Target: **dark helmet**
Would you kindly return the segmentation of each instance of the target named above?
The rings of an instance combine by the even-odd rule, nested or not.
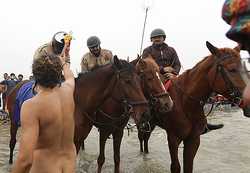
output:
[[[55,54],[60,54],[62,51],[64,47],[64,38],[67,34],[66,32],[62,31],[55,33],[52,39],[52,44],[53,50]]]
[[[150,39],[154,38],[152,37],[163,36],[165,40],[166,37],[166,35],[164,31],[165,30],[163,30],[159,28],[158,28],[156,29],[155,29],[151,32]]]
[[[88,48],[92,48],[97,46],[101,44],[101,43],[100,39],[96,36],[92,36],[88,38],[87,41],[87,46]]]

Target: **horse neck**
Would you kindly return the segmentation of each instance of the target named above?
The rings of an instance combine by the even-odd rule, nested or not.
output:
[[[113,89],[117,78],[113,77],[115,73],[114,69],[110,66],[107,67],[104,67],[93,72],[90,72],[93,74],[87,74],[87,75],[84,79],[84,80],[79,81],[76,86],[76,92],[75,97],[77,97],[78,103],[77,103],[80,107],[80,108],[89,113],[95,111],[105,100],[112,92]]]
[[[190,96],[197,99],[198,100],[205,100],[208,98],[212,91],[211,87],[210,87],[207,75],[214,61],[212,57],[207,57],[207,58],[202,61],[202,62],[198,64],[193,68],[192,69],[185,72],[177,78],[177,83],[186,95]]]

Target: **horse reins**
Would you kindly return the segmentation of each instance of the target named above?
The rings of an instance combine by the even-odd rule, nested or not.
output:
[[[214,85],[217,78],[218,74],[221,74],[222,77],[224,82],[227,89],[222,95],[228,91],[229,91],[229,94],[232,98],[232,102],[238,105],[240,104],[241,100],[240,96],[240,92],[238,88],[234,86],[233,82],[231,81],[226,72],[225,69],[222,64],[219,63],[224,60],[227,57],[223,57],[223,59],[219,59],[219,61],[215,61],[216,65],[216,71],[214,79],[211,86],[209,87],[213,88]],[[202,106],[204,106],[206,101],[205,99],[199,99],[186,93],[177,83],[172,81],[175,86],[185,95],[190,99],[200,103],[199,104]],[[211,113],[214,106],[212,105],[210,110],[208,114],[205,116],[207,116]],[[210,66],[212,67],[214,64],[214,63]],[[215,56],[217,55],[212,55]]]
[[[120,100],[112,96],[110,98],[119,103],[120,104],[125,104],[124,108],[124,112],[117,118],[113,117],[107,113],[105,112],[101,109],[100,108],[107,99],[108,97],[99,105],[97,111],[94,112],[95,116],[98,112],[100,113],[105,117],[111,120],[113,122],[109,123],[102,123],[97,121],[90,117],[88,113],[86,112],[84,112],[87,116],[89,120],[93,122],[93,124],[101,126],[111,126],[118,129],[122,128],[120,127],[116,127],[114,124],[114,122],[118,122],[124,120],[122,119],[128,118],[133,111],[132,110],[134,106],[140,106],[138,105],[148,104],[148,102],[146,101],[129,101],[125,98],[124,98]],[[116,79],[117,79],[113,87],[113,90],[117,84],[120,80],[120,74],[125,71],[127,71],[127,69],[119,70],[113,66],[111,66],[115,69],[116,73]]]

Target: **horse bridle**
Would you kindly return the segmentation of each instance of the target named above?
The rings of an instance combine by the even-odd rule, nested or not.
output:
[[[223,95],[227,93],[230,97],[231,101],[235,104],[240,105],[241,101],[242,101],[241,96],[241,92],[239,90],[233,83],[230,79],[228,72],[227,73],[224,67],[220,62],[223,61],[223,60],[228,57],[223,57],[220,60],[215,62],[216,64],[216,71],[214,79],[211,87],[213,88],[216,80],[217,78],[217,74],[221,74],[222,77],[226,87],[226,91],[224,93],[220,93]]]
[[[167,92],[163,92],[155,94],[151,94],[153,93],[146,91],[149,93],[150,93],[149,96],[149,101],[152,103],[156,103],[160,98],[165,96],[169,96],[169,93]],[[145,84],[147,79],[146,78],[147,75],[145,75],[150,73],[154,80],[156,77],[152,74],[154,73],[150,70],[142,70],[139,75],[141,79],[142,83],[142,88],[144,88],[146,90],[147,87],[144,87],[147,85]],[[157,79],[158,81],[158,78]]]
[[[94,124],[104,126],[111,126],[115,128],[119,129],[122,127],[117,127],[112,123],[114,122],[118,122],[129,117],[133,112],[133,107],[136,106],[144,105],[148,105],[148,102],[146,101],[128,101],[128,99],[123,96],[123,98],[121,99],[115,98],[112,94],[110,98],[119,104],[123,104],[124,110],[124,112],[120,115],[122,116],[115,117],[105,112],[100,108],[104,103],[108,97],[102,102],[94,113],[95,114],[100,113],[105,117],[111,120],[113,122],[109,123],[103,123],[95,121],[94,119],[89,116],[88,117]],[[114,69],[116,74],[116,80],[113,86],[113,87],[112,91],[118,85],[121,80],[122,76],[121,74],[127,71],[129,69],[125,69],[119,70],[113,66],[112,66]],[[119,91],[119,93],[123,93],[123,91]],[[119,88],[120,90],[120,87]]]
[[[240,96],[241,96],[239,89],[236,87],[230,79],[224,67],[221,63],[225,58],[228,58],[228,56],[224,56],[226,57],[216,58],[220,60],[216,60],[211,66],[212,67],[215,63],[216,65],[216,70],[212,84],[212,85],[209,86],[213,89],[215,84],[215,82],[219,73],[222,77],[224,82],[225,82],[226,90],[222,95],[228,92],[229,91],[230,98],[234,104],[240,105],[240,104],[242,100]],[[178,82],[173,82],[174,85],[185,95],[192,100],[199,102],[200,105],[205,105],[207,98],[202,98],[200,99],[190,95],[183,91],[183,89],[176,83]],[[217,55],[212,55],[215,56]]]

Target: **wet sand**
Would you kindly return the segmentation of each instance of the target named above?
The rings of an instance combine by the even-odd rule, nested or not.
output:
[[[232,109],[224,112],[219,111],[215,111],[209,119],[209,122],[214,123],[224,123],[224,128],[223,129],[211,132],[201,137],[201,144],[195,159],[194,168],[194,173],[250,173],[250,120],[242,115],[242,111],[238,109]],[[139,152],[139,142],[137,138],[137,131],[135,128],[132,133],[131,131],[129,137],[126,129],[124,132],[124,136],[121,148],[121,169],[123,173],[170,173],[170,158],[167,143],[166,134],[164,130],[158,128],[154,130],[149,142],[149,155],[144,155]],[[85,151],[81,151],[78,157],[77,166],[77,173],[91,173],[96,172],[99,147],[98,132],[96,128],[93,128],[85,143]],[[8,164],[9,151],[8,147],[9,139],[9,124],[0,124],[0,173],[6,173],[10,171],[10,167]],[[106,159],[103,168],[103,173],[112,173],[114,168],[113,158],[112,139],[108,139],[106,146]],[[182,143],[179,149],[179,155],[181,164],[182,166]],[[16,155],[18,148],[17,146],[14,154]]]

